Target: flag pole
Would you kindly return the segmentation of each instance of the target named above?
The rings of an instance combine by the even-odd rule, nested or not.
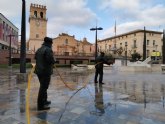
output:
[[[115,25],[114,29],[115,35],[115,42],[114,47],[116,51],[116,19],[115,21]]]

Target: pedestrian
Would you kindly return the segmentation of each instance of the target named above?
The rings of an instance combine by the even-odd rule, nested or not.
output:
[[[34,73],[36,73],[39,80],[40,84],[38,95],[37,104],[37,109],[40,110],[46,110],[50,109],[49,105],[51,104],[51,101],[48,101],[47,98],[47,90],[49,86],[51,78],[51,76],[53,72],[53,65],[55,64],[55,60],[53,56],[52,45],[53,43],[52,38],[46,37],[45,36],[44,41],[41,47],[36,51],[35,56],[36,64]]]
[[[110,61],[105,58],[104,53],[105,52],[100,52],[100,56],[96,57],[96,63],[95,68],[96,72],[95,70],[95,75],[94,82],[97,83],[98,83],[97,78],[99,74],[99,84],[105,84],[101,81],[103,81],[103,68],[104,64],[105,64],[109,65],[114,63],[114,59]]]

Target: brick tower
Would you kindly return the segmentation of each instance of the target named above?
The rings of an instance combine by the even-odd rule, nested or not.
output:
[[[35,4],[31,4],[30,7],[29,23],[30,27],[30,34],[29,38],[28,45],[29,50],[33,53],[40,47],[43,42],[44,37],[47,35],[47,24],[46,11],[46,9],[47,11],[46,6]]]

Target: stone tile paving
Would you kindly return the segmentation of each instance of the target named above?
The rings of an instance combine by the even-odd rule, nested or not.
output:
[[[120,72],[111,68],[112,69],[104,69],[104,81],[106,84],[102,86],[96,85],[93,84],[94,73],[85,71],[74,71],[64,68],[66,69],[58,69],[62,76],[65,81],[68,82],[68,85],[76,89],[80,88],[86,81],[87,77],[89,77],[88,83],[86,87],[76,93],[77,90],[72,90],[66,87],[62,82],[60,78],[56,72],[52,75],[52,80],[48,92],[48,97],[52,102],[51,106],[50,104],[51,109],[47,111],[42,111],[38,112],[36,109],[36,101],[38,93],[39,81],[34,73],[31,83],[30,98],[30,124],[97,124],[165,124],[165,110],[164,106],[165,102],[164,98],[165,92],[165,76],[160,72],[141,73],[139,72]],[[17,83],[16,78],[16,73],[20,71],[15,69],[11,71],[7,69],[2,69],[0,72],[0,124],[27,124],[27,116],[25,108],[26,100],[27,86],[27,82]]]

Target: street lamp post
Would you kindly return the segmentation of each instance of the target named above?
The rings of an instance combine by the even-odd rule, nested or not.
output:
[[[146,31],[144,26],[144,35],[143,48],[143,62],[146,58]]]
[[[10,40],[9,43],[9,61],[8,66],[11,66],[12,65],[11,54],[11,37],[15,35],[8,35]]]
[[[97,30],[103,30],[103,28],[101,27],[97,28],[97,25],[96,28],[92,28],[89,30],[94,31],[96,31],[95,38],[95,59],[96,61],[97,53]]]
[[[21,46],[20,61],[20,73],[26,73],[26,11],[25,0],[22,0],[22,15],[21,30]]]
[[[165,64],[165,30],[163,30],[163,45],[162,52],[163,56],[162,54],[163,57],[163,59],[162,63]]]
[[[156,55],[155,59],[157,62],[157,49],[158,45],[155,45],[156,50],[155,48]]]
[[[125,57],[126,61],[125,65],[127,66],[127,45],[128,47],[127,42],[125,42]]]
[[[13,35],[9,35],[10,39],[9,48],[9,66],[13,65],[12,64],[11,55],[11,36]]]
[[[8,38],[10,39],[9,44],[9,61],[8,65],[11,66],[12,64],[11,49],[11,37],[16,37],[17,36],[17,37],[21,35],[11,35],[12,34],[6,36],[10,37]]]

